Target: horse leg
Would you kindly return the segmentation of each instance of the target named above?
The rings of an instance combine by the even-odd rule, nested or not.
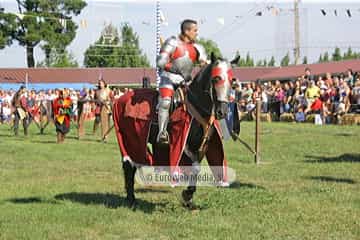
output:
[[[189,177],[189,184],[186,190],[183,190],[182,195],[183,203],[185,207],[191,210],[195,209],[196,207],[193,203],[193,201],[192,201],[194,193],[196,192],[197,178],[200,171],[200,165],[198,161],[194,161],[192,164],[192,169],[191,173]]]
[[[132,165],[130,161],[123,161],[123,165],[122,166],[124,171],[125,183],[125,187],[127,194],[126,200],[129,205],[129,206],[133,206],[135,204],[134,185],[134,180],[136,169],[136,167]]]

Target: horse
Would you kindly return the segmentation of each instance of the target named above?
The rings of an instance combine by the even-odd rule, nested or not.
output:
[[[196,190],[196,182],[200,169],[200,162],[206,156],[209,165],[219,184],[226,185],[226,162],[222,142],[222,135],[220,125],[218,121],[225,118],[228,110],[228,104],[232,78],[232,65],[239,60],[235,59],[230,63],[224,59],[215,57],[212,53],[210,63],[202,67],[188,86],[178,88],[182,89],[173,102],[168,129],[170,141],[170,145],[165,147],[156,143],[156,138],[158,131],[156,107],[159,93],[153,89],[138,89],[127,93],[115,101],[113,107],[113,117],[116,134],[122,158],[122,164],[125,180],[126,197],[127,203],[131,206],[135,206],[134,183],[136,168],[142,165],[159,166],[170,166],[170,172],[174,173],[177,166],[189,166],[193,170],[191,180],[188,186],[181,194],[184,206],[188,208],[194,208],[193,197]],[[149,142],[152,146],[152,153],[149,148]],[[217,171],[213,169],[222,169]]]

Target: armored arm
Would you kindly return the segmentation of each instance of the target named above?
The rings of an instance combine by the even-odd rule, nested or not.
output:
[[[157,67],[163,70],[169,71],[171,69],[171,65],[170,58],[171,54],[175,51],[177,45],[177,41],[175,37],[171,37],[165,41],[161,48],[160,53],[157,57]]]

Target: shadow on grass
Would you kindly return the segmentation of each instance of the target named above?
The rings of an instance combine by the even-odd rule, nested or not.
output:
[[[6,138],[14,137],[14,136],[13,132],[12,134],[8,133],[10,134],[0,134],[0,137],[8,137]]]
[[[54,197],[57,200],[66,200],[83,204],[88,205],[103,205],[108,208],[128,207],[125,196],[123,197],[113,194],[105,193],[107,194],[101,193],[86,193],[72,192],[70,193],[59,194]],[[153,203],[137,198],[136,201],[136,210],[139,210],[145,213],[152,213],[155,209],[156,206],[165,207],[168,203]]]
[[[170,191],[165,189],[158,189],[150,188],[152,189],[148,188],[138,188],[140,189],[135,189],[135,193],[170,193]]]
[[[43,203],[47,203],[56,204],[56,201],[51,201],[43,200],[37,197],[30,197],[28,198],[14,198],[6,200],[7,201],[16,204],[26,204]]]
[[[354,136],[354,134],[350,133],[338,133],[333,135],[337,136],[341,136],[345,137]]]
[[[251,188],[259,189],[264,190],[265,190],[265,188],[261,186],[256,185],[251,183],[242,183],[238,181],[234,181],[236,182],[231,183],[229,187],[229,188],[234,189]]]
[[[357,182],[352,179],[346,178],[337,178],[329,176],[313,176],[309,177],[305,177],[308,179],[312,180],[316,180],[324,182],[332,182],[341,183],[354,184]]]
[[[34,140],[30,141],[33,143],[48,144],[56,144],[57,142],[56,143],[56,138],[53,139],[55,140]]]
[[[335,157],[330,157],[312,156],[307,156],[305,157],[310,159],[306,160],[305,161],[305,162],[312,163],[324,163],[349,162],[356,163],[354,162],[360,163],[360,154],[342,154],[342,155]]]

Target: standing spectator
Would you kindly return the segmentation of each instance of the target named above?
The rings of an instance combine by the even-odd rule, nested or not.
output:
[[[74,121],[77,122],[78,116],[78,96],[76,91],[72,89],[69,89],[70,93],[70,97],[72,102],[72,116]]]
[[[275,94],[274,92],[275,102],[274,109],[277,117],[280,118],[280,116],[283,111],[283,103],[285,95],[285,94],[281,86],[280,81],[277,80],[275,84]]]
[[[333,85],[333,80],[331,74],[328,72],[327,71],[324,81],[327,87],[329,87]]]
[[[291,110],[291,103],[293,99],[292,100],[294,93],[294,89],[290,87],[290,85],[289,83],[285,83],[284,86],[284,90],[285,92],[283,101],[284,107],[284,112],[289,113]]]
[[[311,73],[311,69],[307,67],[306,69],[305,67],[305,72],[304,79],[308,81],[315,80],[315,78]]]
[[[344,79],[345,82],[347,82],[348,86],[352,87],[355,83],[354,75],[352,69],[347,69],[345,78]]]
[[[115,88],[114,94],[114,98],[115,100],[121,97],[123,94],[119,88],[117,88],[116,90]]]
[[[267,113],[268,111],[268,96],[266,91],[266,87],[267,83],[265,83],[266,85],[261,86],[261,95],[262,111],[263,113]]]

